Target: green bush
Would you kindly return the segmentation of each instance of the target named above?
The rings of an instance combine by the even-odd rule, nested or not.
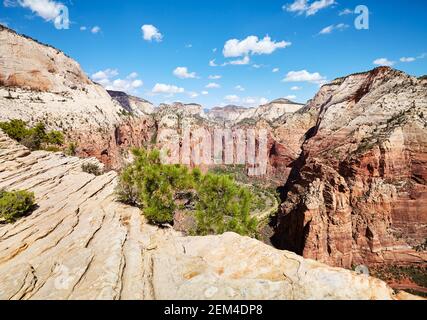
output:
[[[17,219],[26,215],[34,208],[35,204],[35,198],[33,192],[21,191],[17,191],[7,192],[3,190],[0,190],[0,219],[8,223],[14,223]]]
[[[231,177],[226,175],[221,175],[207,174],[202,179],[200,184],[197,189],[199,198],[196,209],[196,219],[197,225],[195,233],[200,235],[219,234],[230,231],[243,235],[255,236],[256,232],[257,222],[255,218],[251,218],[250,213],[252,194],[247,188],[237,185]]]
[[[82,167],[82,171],[87,173],[90,174],[94,174],[92,175],[98,176],[102,175],[103,171],[99,165],[92,163],[84,163],[86,164],[82,164],[81,169]]]
[[[65,153],[69,156],[75,156],[77,153],[77,144],[73,142],[70,142],[68,146]]]
[[[11,138],[17,141],[32,150],[48,149],[56,146],[60,146],[64,144],[64,137],[62,132],[56,131],[46,131],[46,126],[42,123],[37,123],[33,128],[28,128],[27,125],[23,120],[14,119],[8,122],[4,122],[0,123],[0,128]]]
[[[116,191],[118,200],[128,204],[140,207],[148,220],[153,223],[160,224],[173,223],[176,210],[184,208],[179,202],[184,194],[190,195],[187,200],[195,203],[187,206],[196,208],[192,212],[196,226],[192,233],[201,235],[216,234],[231,231],[244,235],[255,235],[257,220],[250,217],[250,205],[252,196],[249,190],[239,185],[229,176],[212,174],[203,175],[199,169],[190,170],[186,167],[181,165],[170,165],[162,164],[160,160],[160,154],[157,150],[149,152],[137,148],[133,153],[135,159],[133,163],[125,168],[121,173]]]

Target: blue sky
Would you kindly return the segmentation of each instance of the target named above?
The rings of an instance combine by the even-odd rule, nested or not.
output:
[[[156,103],[177,101],[199,103],[208,108],[229,103],[250,106],[281,97],[288,97],[303,103],[314,96],[322,82],[352,73],[373,69],[376,65],[387,64],[416,76],[427,74],[427,1],[423,0],[255,0],[180,0],[137,1],[93,0],[61,0],[68,9],[70,24],[68,29],[56,29],[54,20],[60,14],[58,10],[59,0],[1,0],[0,21],[17,31],[59,48],[79,62],[86,73],[109,88],[121,89]],[[357,5],[366,5],[369,10],[369,30],[356,30],[354,23],[357,16],[354,12]]]

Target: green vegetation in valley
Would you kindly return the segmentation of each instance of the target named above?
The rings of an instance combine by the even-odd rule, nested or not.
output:
[[[8,122],[1,122],[0,127],[9,137],[17,141],[31,150],[36,150],[59,151],[60,149],[59,147],[63,145],[65,140],[62,132],[58,131],[47,131],[45,125],[42,123],[38,123],[33,127],[29,128],[26,122],[21,120],[15,119]]]
[[[35,206],[35,197],[32,192],[24,191],[16,191],[8,192],[4,190],[0,190],[0,222],[12,223],[31,212]]]
[[[199,169],[189,170],[186,166],[162,164],[160,160],[160,152],[156,150],[148,152],[142,149],[134,149],[133,154],[135,159],[133,163],[125,168],[121,174],[116,192],[119,201],[140,207],[147,219],[151,222],[157,224],[173,223],[176,210],[185,210],[191,213],[194,220],[194,226],[190,232],[199,235],[218,234],[230,231],[249,236],[256,236],[257,220],[249,215],[253,196],[249,189],[236,183],[234,179],[227,175],[221,175],[210,173],[203,175]]]

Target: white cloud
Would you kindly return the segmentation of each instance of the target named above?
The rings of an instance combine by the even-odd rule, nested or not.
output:
[[[299,14],[301,14],[306,11],[308,7],[307,2],[308,4],[308,0],[296,0],[292,3],[287,5],[285,5],[281,8],[289,12],[296,12]]]
[[[326,8],[335,4],[336,4],[335,0],[320,0],[312,3],[307,10],[306,13],[307,16],[315,15],[316,13],[322,9]]]
[[[210,84],[206,85],[206,88],[211,89],[216,89],[221,87],[219,84],[215,83],[208,83]]]
[[[294,12],[300,15],[304,13],[307,15],[305,16],[310,16],[314,15],[319,11],[326,8],[336,4],[336,0],[321,0],[315,1],[310,4],[308,0],[296,0],[292,3],[287,5],[282,6],[283,10],[290,12]]]
[[[129,93],[134,93],[138,88],[142,87],[144,83],[141,79],[137,79],[139,75],[135,72],[133,72],[124,79],[116,78],[119,74],[116,69],[105,69],[107,70],[102,70],[95,73],[90,77],[97,82],[104,86],[106,90],[123,91]]]
[[[298,91],[302,89],[303,88],[298,86],[295,86],[291,87],[291,90],[294,91]]]
[[[375,60],[374,60],[373,64],[375,65],[384,66],[392,66],[396,63],[393,61],[391,61],[386,58],[379,58]]]
[[[248,65],[250,63],[250,59],[249,56],[245,56],[243,59],[233,60],[227,63],[224,63],[223,66],[228,65],[226,64],[235,65]]]
[[[209,77],[208,78],[212,80],[217,80],[222,78],[222,76],[220,75],[209,75]]]
[[[297,96],[295,95],[289,95],[285,97],[285,98],[289,100],[293,100],[297,98]]]
[[[277,49],[285,48],[291,45],[291,42],[281,41],[279,42],[271,41],[271,39],[268,35],[261,39],[256,36],[248,36],[245,40],[232,39],[227,41],[224,46],[223,53],[224,57],[235,57],[246,56],[250,54],[259,54],[257,55],[266,54],[271,54]]]
[[[285,82],[306,82],[318,84],[322,84],[326,82],[326,77],[322,76],[317,72],[313,73],[311,73],[306,70],[302,70],[298,71],[290,71],[282,81]]]
[[[319,33],[320,35],[329,34],[333,32],[334,30],[338,30],[341,31],[347,29],[349,26],[345,24],[341,23],[342,24],[332,25],[328,26],[322,29]]]
[[[237,85],[235,88],[235,90],[241,91],[245,91],[245,88],[240,85]]]
[[[347,15],[355,13],[354,12],[354,11],[350,9],[347,8],[339,12],[339,16]]]
[[[207,91],[202,91],[201,94],[203,95],[207,95],[210,93]]]
[[[189,98],[196,98],[200,95],[196,92],[190,92],[187,94],[191,97]]]
[[[102,29],[98,26],[94,26],[91,30],[91,33],[96,34],[100,32],[101,30]]]
[[[51,0],[17,0],[16,2],[10,1],[4,1],[4,6],[7,7],[15,6],[17,2],[17,4],[22,7],[29,9],[47,21],[51,21],[60,15],[61,8],[62,4]]]
[[[276,73],[280,71],[280,69],[279,68],[275,68],[271,71],[274,73]]]
[[[252,67],[258,69],[262,67],[262,66],[257,64],[253,64]]]
[[[217,67],[218,66],[215,62],[215,59],[209,61],[209,66],[213,67]]]
[[[141,28],[143,35],[144,40],[151,41],[161,42],[163,38],[163,36],[155,26],[151,25],[143,25]]]
[[[401,60],[399,61],[404,62],[413,62],[417,59],[413,57],[403,57],[399,59]]]
[[[211,52],[216,53],[217,52],[217,48],[215,48],[211,50],[213,51]]]
[[[80,29],[80,31],[86,31],[87,29],[87,27],[85,26],[81,26]]]
[[[420,55],[416,58],[419,59],[423,59],[427,57],[427,53],[424,53]]]
[[[188,72],[188,68],[186,67],[177,67],[173,72],[173,74],[177,77],[181,79],[193,79],[197,77],[196,73],[194,72]]]
[[[223,98],[230,103],[238,103],[240,101],[240,97],[236,95],[228,95]]]
[[[167,94],[171,95],[185,92],[184,88],[178,87],[174,85],[162,84],[158,83],[153,87],[152,92],[152,93],[157,94]]]
[[[117,69],[107,69],[105,70],[99,71],[93,74],[91,77],[93,80],[98,81],[105,79],[109,79],[110,78],[115,77],[119,74],[118,73]]]
[[[191,44],[187,44],[186,43],[185,48],[191,48],[194,46]]]

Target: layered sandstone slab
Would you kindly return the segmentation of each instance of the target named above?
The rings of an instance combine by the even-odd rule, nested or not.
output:
[[[84,162],[97,160],[66,157],[60,153],[30,152],[0,133],[0,188],[13,189],[27,189],[35,192],[38,208],[30,215],[13,224],[0,226],[0,299],[401,299],[416,298],[402,293],[396,295],[383,281],[342,269],[328,267],[320,263],[300,257],[293,253],[280,251],[254,240],[229,233],[221,236],[201,237],[184,237],[170,229],[162,229],[146,224],[138,209],[128,207],[115,202],[113,192],[117,175],[113,171],[97,177],[83,172],[80,167]]]

